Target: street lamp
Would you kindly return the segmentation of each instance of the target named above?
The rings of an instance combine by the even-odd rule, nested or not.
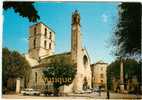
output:
[[[108,75],[112,73],[110,71],[109,73],[110,69],[108,72],[108,68],[107,70],[107,74],[106,72],[107,78],[106,86],[107,88],[107,99],[111,98],[110,97],[109,91],[110,83],[108,78],[111,77]]]
[[[120,57],[120,89],[122,93],[124,90],[124,80],[123,75],[124,77],[123,66],[123,62],[124,64],[122,57]]]
[[[125,76],[125,80],[126,88],[127,90],[128,78],[128,74],[126,72]]]

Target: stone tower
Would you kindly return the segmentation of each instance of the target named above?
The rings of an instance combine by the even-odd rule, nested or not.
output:
[[[78,11],[76,9],[75,11],[72,15],[72,20],[71,35],[72,35],[71,38],[71,54],[73,63],[77,63],[78,58],[81,52],[80,52],[82,48],[81,43],[81,39],[80,24],[80,15]]]
[[[52,55],[54,51],[55,45],[55,32],[50,29],[49,27],[44,24],[40,22],[30,27],[29,32],[30,33],[29,38],[29,56],[34,59],[39,60],[45,57]]]
[[[82,83],[83,78],[83,74],[84,70],[82,63],[82,53],[83,55],[82,51],[82,47],[81,36],[80,25],[81,27],[80,22],[80,15],[78,11],[76,9],[75,11],[72,15],[72,22],[71,33],[72,31],[71,36],[72,34],[71,39],[71,55],[72,61],[75,65],[76,63],[77,68],[77,72],[76,76],[74,80],[73,91],[77,93],[81,91],[82,91],[82,87],[83,81]]]

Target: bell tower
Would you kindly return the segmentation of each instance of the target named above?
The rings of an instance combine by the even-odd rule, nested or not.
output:
[[[84,68],[83,63],[83,59],[82,61],[83,57],[82,44],[81,39],[81,35],[80,26],[81,28],[80,21],[80,15],[78,11],[76,9],[75,11],[72,15],[72,19],[71,34],[71,55],[72,63],[74,63],[76,65],[77,69],[77,73],[74,80],[73,91],[77,93],[78,92],[82,91],[83,81]]]
[[[30,27],[29,32],[30,33],[29,38],[29,56],[34,59],[39,60],[43,58],[47,57],[53,54],[54,53],[55,43],[55,32],[50,28],[46,25],[40,22],[38,23],[37,23],[34,25]]]
[[[78,11],[76,9],[75,11],[72,15],[72,22],[71,26],[72,24],[71,29],[71,54],[73,63],[77,63],[77,61],[79,58],[79,56],[81,52],[80,52],[82,48],[81,43],[81,38],[80,25],[81,27],[80,22],[80,15]]]

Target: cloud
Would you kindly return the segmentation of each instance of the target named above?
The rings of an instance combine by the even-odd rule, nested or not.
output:
[[[108,21],[108,15],[104,14],[102,14],[101,18],[102,16],[102,21],[105,23],[109,22]]]

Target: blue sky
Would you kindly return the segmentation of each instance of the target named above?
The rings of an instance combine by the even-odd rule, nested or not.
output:
[[[114,30],[118,17],[118,6],[117,8],[118,3],[107,2],[100,2],[102,3],[97,2],[89,3],[69,2],[36,2],[34,5],[37,10],[40,17],[40,21],[44,23],[53,29],[56,33],[56,42],[55,53],[58,53],[70,51],[71,47],[71,18],[72,12],[73,12],[77,9],[80,13],[81,18],[81,22],[82,44],[87,49],[91,59],[91,63],[94,63],[100,60],[102,60],[109,63],[113,61],[115,59],[114,58],[111,53],[112,49],[110,45],[110,40]],[[18,51],[23,54],[23,53],[27,53],[28,49],[28,34],[29,26],[30,26],[35,23],[33,23],[28,21],[28,19],[20,16],[16,13],[14,13],[13,9],[10,9],[6,11],[3,11],[4,18],[3,27],[3,47],[8,47],[9,49]]]

